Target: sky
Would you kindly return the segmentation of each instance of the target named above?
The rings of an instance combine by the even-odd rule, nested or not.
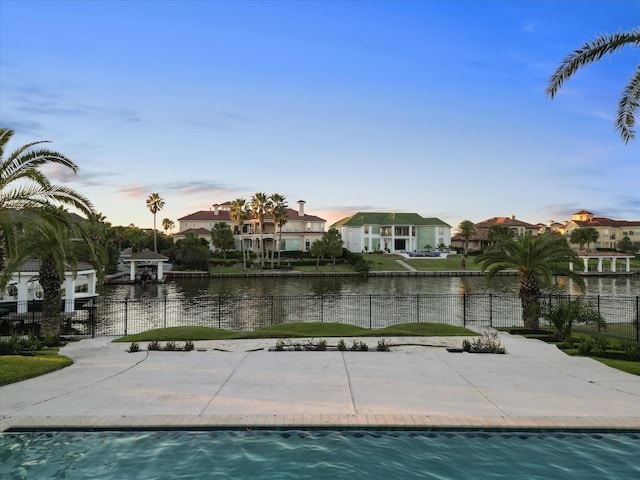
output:
[[[640,3],[636,0],[569,0],[225,1],[70,1],[0,0],[0,126],[16,131],[8,150],[39,140],[52,141],[45,147],[62,153],[79,165],[79,174],[48,168],[49,178],[83,193],[112,224],[152,228],[153,216],[145,205],[150,193],[159,193],[166,203],[157,218],[174,220],[235,198],[250,199],[255,192],[283,194],[293,209],[298,200],[306,200],[305,212],[327,219],[327,225],[360,211],[411,212],[443,220],[455,228],[463,219],[478,222],[492,217],[513,215],[528,223],[567,220],[581,208],[612,219],[640,220],[640,136],[625,146],[613,126],[619,97],[640,63],[640,50],[628,48],[581,70],[563,86],[553,102],[544,92],[551,74],[567,55],[600,34],[627,31],[640,26]]]

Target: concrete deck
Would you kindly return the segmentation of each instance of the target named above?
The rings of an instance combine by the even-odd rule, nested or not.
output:
[[[502,333],[507,355],[448,353],[444,346],[461,347],[462,337],[416,338],[387,338],[394,343],[417,344],[397,347],[391,352],[376,352],[377,338],[363,338],[373,352],[272,352],[276,339],[196,342],[196,348],[206,351],[178,352],[143,351],[128,354],[129,344],[112,343],[110,338],[85,340],[65,346],[61,353],[75,359],[73,366],[33,379],[0,388],[0,430],[50,428],[110,428],[303,427],[408,427],[615,429],[640,430],[640,377],[620,372],[591,359],[567,356],[552,345]],[[330,345],[339,339],[328,339]]]

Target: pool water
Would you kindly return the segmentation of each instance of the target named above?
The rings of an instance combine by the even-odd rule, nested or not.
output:
[[[590,433],[355,430],[342,431],[320,430],[225,430],[227,431],[66,432],[3,433],[0,437],[0,479],[212,479],[385,479],[555,479],[606,480],[640,478],[640,433]]]

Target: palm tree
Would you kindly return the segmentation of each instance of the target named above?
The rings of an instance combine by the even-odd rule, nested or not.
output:
[[[6,148],[15,131],[0,127],[0,265],[3,271],[3,281],[12,273],[8,257],[16,254],[15,225],[12,211],[31,212],[37,215],[52,204],[57,204],[73,207],[88,215],[94,212],[93,206],[89,200],[69,187],[51,184],[40,168],[50,164],[57,164],[69,169],[76,174],[79,168],[75,163],[57,151],[33,147],[50,142],[38,141],[29,143],[18,148],[5,158]]]
[[[324,257],[325,251],[325,242],[321,239],[316,239],[310,246],[309,253],[311,256],[316,258],[316,271],[319,271],[319,263],[321,258]]]
[[[153,229],[154,237],[154,252],[158,253],[157,252],[157,242],[156,219],[156,214],[163,209],[164,205],[165,205],[164,200],[158,193],[152,193],[147,199],[146,203],[147,207],[153,215],[154,221]]]
[[[174,221],[168,218],[164,218],[162,221],[162,226],[165,232],[165,236],[169,231],[172,230],[175,225]]]
[[[545,93],[553,99],[563,83],[581,68],[598,61],[607,54],[611,54],[628,46],[635,48],[640,48],[640,28],[635,28],[628,32],[619,32],[615,34],[608,34],[598,35],[593,41],[584,43],[580,48],[567,56],[553,74],[550,79]],[[640,64],[636,70],[623,92],[618,104],[615,126],[625,144],[635,138],[635,115],[640,99]]]
[[[522,317],[525,329],[532,330],[538,330],[539,324],[541,286],[550,287],[553,283],[553,275],[560,275],[568,276],[576,281],[580,287],[584,288],[584,281],[582,277],[570,269],[569,262],[575,261],[578,257],[568,244],[563,236],[547,233],[536,237],[529,235],[512,238],[505,236],[499,237],[494,245],[478,256],[477,260],[483,270],[488,272],[487,279],[491,281],[498,272],[509,269],[517,270],[519,274],[519,294],[522,304]]]
[[[278,229],[277,233],[278,239],[276,246],[278,253],[278,265],[280,265],[280,253],[281,247],[282,227],[287,223],[288,211],[288,205],[285,197],[277,193],[271,195],[272,208],[270,212]],[[273,253],[272,255],[272,269],[273,267]]]
[[[230,209],[230,218],[237,224],[240,233],[241,241],[241,249],[243,261],[243,269],[247,270],[246,269],[246,257],[245,252],[243,228],[245,221],[250,218],[250,213],[247,208],[247,204],[245,199],[241,198],[237,198],[231,202]]]
[[[324,251],[332,260],[332,270],[335,271],[336,261],[336,257],[343,255],[343,241],[340,232],[335,228],[331,228],[326,232],[324,233],[322,239]]]
[[[20,252],[23,259],[31,257],[36,258],[40,261],[39,270],[39,282],[43,290],[41,336],[54,338],[60,335],[60,310],[62,299],[62,286],[65,276],[65,270],[71,270],[75,275],[78,261],[87,261],[93,265],[100,277],[102,275],[107,255],[103,243],[105,239],[100,236],[94,226],[98,218],[90,219],[84,223],[75,222],[64,209],[50,207],[40,216],[27,219],[23,235],[20,241]]]
[[[458,226],[458,232],[464,239],[464,251],[462,261],[462,269],[466,268],[466,259],[468,255],[468,248],[469,238],[477,234],[477,229],[474,223],[469,220],[463,220]]]
[[[264,193],[259,192],[254,194],[251,200],[251,211],[254,219],[258,220],[260,231],[260,246],[261,268],[264,268],[264,238],[263,234],[264,226],[264,217],[270,210],[271,199]]]

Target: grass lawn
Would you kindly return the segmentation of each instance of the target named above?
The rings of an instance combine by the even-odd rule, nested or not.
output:
[[[461,265],[462,255],[451,255],[446,258],[407,259],[403,260],[408,264],[420,271],[451,271],[462,270]],[[479,266],[476,262],[474,257],[468,255],[466,262],[466,270],[480,270]]]
[[[237,333],[225,330],[206,327],[175,327],[151,330],[137,334],[119,338],[113,341],[119,342],[209,340],[275,338],[292,337],[290,338],[319,337],[410,336],[476,336],[475,332],[464,328],[439,324],[427,323],[408,323],[391,326],[377,330],[372,330],[350,325],[337,323],[290,323],[270,326],[247,333]]]
[[[34,352],[34,356],[12,355],[6,355],[0,356],[0,386],[6,385],[38,376],[63,368],[72,364],[72,360],[59,354],[59,347],[54,347]]]

